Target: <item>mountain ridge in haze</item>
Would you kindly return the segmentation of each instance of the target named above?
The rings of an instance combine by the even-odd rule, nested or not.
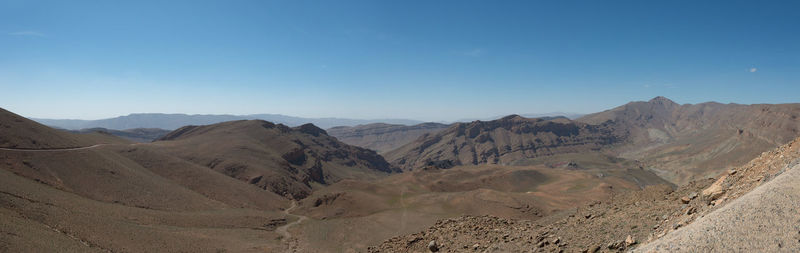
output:
[[[127,115],[111,118],[95,120],[57,119],[31,118],[33,120],[45,125],[71,130],[75,130],[93,128],[104,128],[114,130],[120,130],[142,128],[157,128],[169,130],[174,130],[184,126],[193,125],[208,125],[222,122],[238,120],[264,120],[272,122],[284,124],[288,126],[299,126],[307,123],[311,123],[322,128],[329,128],[337,126],[354,126],[363,124],[378,123],[383,123],[407,125],[412,125],[424,122],[420,121],[407,119],[375,119],[371,120],[363,119],[335,118],[331,117],[325,118],[307,118],[290,116],[278,114],[262,114],[240,115],[218,114],[177,114],[155,113],[135,113]]]
[[[585,113],[563,112],[550,112],[546,113],[533,113],[513,114],[518,115],[527,118],[542,118],[546,119],[563,117],[570,119],[576,119],[586,115]],[[480,121],[490,121],[500,119],[509,115],[500,115],[496,116],[479,118],[463,118],[450,123],[466,122],[470,122],[479,120]]]
[[[153,128],[139,128],[131,129],[117,130],[102,128],[87,128],[89,129],[71,130],[67,130],[75,133],[92,133],[94,132],[110,134],[116,136],[132,141],[137,142],[150,142],[162,137],[171,131],[163,129]]]

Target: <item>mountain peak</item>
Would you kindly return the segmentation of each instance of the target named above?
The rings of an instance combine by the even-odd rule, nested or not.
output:
[[[327,135],[327,132],[311,123],[307,123],[295,128],[296,129],[301,132],[315,136],[323,135]]]
[[[506,121],[515,120],[525,119],[525,118],[519,115],[515,114],[512,114],[501,118],[500,120],[502,121]]]
[[[656,96],[658,97],[655,97],[649,101],[648,102],[648,103],[655,104],[678,104],[673,101],[665,97],[661,96]]]

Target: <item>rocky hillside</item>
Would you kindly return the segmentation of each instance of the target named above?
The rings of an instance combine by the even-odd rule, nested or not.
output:
[[[484,164],[528,164],[528,159],[557,154],[574,153],[603,150],[605,154],[641,163],[644,167],[675,184],[682,185],[692,180],[712,177],[727,169],[744,164],[762,152],[767,151],[791,140],[800,134],[800,104],[760,104],[750,105],[709,103],[680,105],[664,97],[657,97],[647,102],[632,102],[610,110],[584,116],[574,121],[566,119],[528,119],[518,116],[511,116],[491,121],[476,121],[469,123],[457,123],[442,131],[426,134],[408,144],[384,153],[388,160],[406,170],[428,166]]]
[[[374,151],[345,144],[328,135],[324,130],[310,124],[292,128],[282,125],[258,120],[225,122],[206,126],[189,126],[178,129],[166,135],[153,144],[193,163],[207,167],[234,178],[245,181],[284,196],[302,198],[308,195],[316,185],[323,185],[347,178],[358,179],[376,178],[399,170],[392,166]]]
[[[430,122],[432,123],[424,123],[411,126],[403,125],[378,123],[354,126],[355,127],[342,126],[331,128],[326,131],[331,135],[345,143],[378,151],[380,154],[400,147],[415,140],[424,134],[433,133],[446,129],[448,125]]]
[[[608,123],[617,135],[627,136],[625,145],[621,145],[614,150],[616,154],[624,158],[641,161],[665,178],[677,184],[684,184],[693,179],[713,176],[726,169],[742,165],[764,152],[792,140],[800,134],[800,104],[762,104],[750,105],[709,103],[680,105],[664,97],[657,97],[647,102],[634,102],[603,112],[587,115],[576,120],[592,124]]]
[[[406,170],[411,170],[427,166],[444,164],[449,166],[456,165],[500,164],[507,164],[524,159],[557,154],[595,151],[612,144],[622,141],[623,137],[615,134],[614,129],[607,124],[592,125],[561,118],[552,120],[523,118],[517,115],[512,115],[500,119],[486,122],[476,121],[469,123],[457,123],[444,130],[437,133],[426,134],[412,142],[385,154],[388,160]]]
[[[653,239],[658,239],[640,248],[641,252],[682,250],[687,251],[707,251],[711,250],[728,251],[800,251],[800,215],[797,211],[800,206],[800,187],[797,183],[800,178],[800,137],[792,142],[765,153],[743,166],[732,169],[718,177],[716,181],[697,195],[689,196],[682,199],[689,206],[672,218],[672,225],[667,221],[663,229],[655,230]]]
[[[439,252],[609,252],[619,252],[635,247],[648,237],[661,220],[665,219],[681,208],[680,197],[701,189],[710,182],[706,181],[684,186],[675,191],[665,185],[648,187],[641,191],[633,191],[617,194],[610,201],[596,202],[571,209],[535,220],[511,219],[492,216],[464,216],[456,218],[441,220],[434,225],[423,231],[390,239],[370,248],[370,252],[424,252],[433,246]]]
[[[484,216],[470,216],[441,220],[426,230],[417,233],[396,237],[370,248],[371,252],[423,252],[433,248],[440,252],[480,251],[485,252],[518,252],[532,250],[551,252],[619,252],[632,249],[643,252],[657,252],[758,251],[762,250],[791,252],[800,249],[800,229],[796,222],[800,217],[796,211],[800,202],[800,188],[796,183],[800,173],[800,137],[794,141],[771,151],[765,152],[745,165],[728,171],[716,179],[705,179],[691,182],[674,190],[664,185],[647,187],[643,190],[619,193],[607,201],[600,201],[535,220],[521,220]]]

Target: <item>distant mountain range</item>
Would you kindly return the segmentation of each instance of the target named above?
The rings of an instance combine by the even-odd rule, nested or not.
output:
[[[101,128],[90,128],[86,129],[74,130],[69,130],[70,132],[77,133],[83,133],[83,134],[96,132],[109,134],[123,138],[131,141],[138,142],[150,142],[162,137],[172,131],[168,130],[153,128],[141,128],[120,130],[116,130]]]
[[[317,126],[325,129],[337,126],[353,126],[374,123],[381,123],[407,125],[415,125],[424,122],[415,120],[403,119],[377,119],[373,120],[338,118],[306,118],[275,114],[231,115],[199,115],[177,114],[147,113],[139,113],[107,119],[92,120],[52,119],[45,119],[33,118],[31,119],[45,125],[71,130],[75,130],[91,128],[103,128],[115,130],[119,130],[141,128],[156,128],[172,130],[189,125],[206,125],[229,121],[240,120],[264,120],[276,123],[284,124],[290,126],[299,126],[307,123],[311,123]]]
[[[240,120],[263,120],[290,126],[298,126],[309,123],[324,129],[340,126],[356,126],[377,123],[412,126],[423,123],[423,121],[408,119],[358,119],[329,117],[325,118],[307,118],[276,114],[261,114],[241,115],[219,114],[176,114],[154,113],[135,113],[129,115],[97,120],[62,119],[29,118],[35,121],[48,126],[70,130],[78,130],[96,128],[103,128],[111,130],[122,130],[142,128],[154,128],[170,130],[174,130],[187,125],[207,125],[229,121]],[[524,114],[520,116],[531,118],[564,117],[574,119],[583,116],[583,114],[554,112],[552,113],[530,114]],[[498,119],[503,116],[494,117],[462,119],[452,122],[469,122],[477,120],[486,121]]]
[[[547,113],[536,113],[516,114],[526,118],[541,118],[546,119],[561,118],[576,119],[581,117],[585,115],[580,113],[560,112],[551,112]],[[498,116],[479,118],[467,118],[459,119],[450,123],[466,122],[470,122],[478,120],[483,121],[490,121],[500,119],[509,115],[498,115]]]

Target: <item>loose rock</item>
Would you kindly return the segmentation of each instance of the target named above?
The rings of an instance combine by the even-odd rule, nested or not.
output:
[[[637,241],[630,235],[629,234],[625,240],[625,247],[628,247],[637,243]]]
[[[439,251],[439,249],[438,245],[435,240],[433,240],[428,244],[428,248],[431,252],[435,252]]]

